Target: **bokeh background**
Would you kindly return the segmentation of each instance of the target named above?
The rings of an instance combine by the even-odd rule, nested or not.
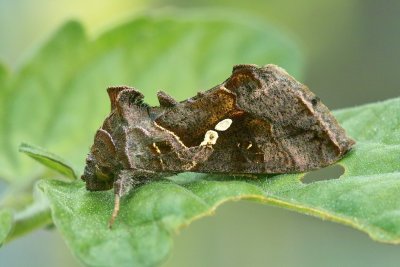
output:
[[[175,0],[159,1],[131,0],[99,1],[0,0],[0,60],[12,70],[16,70],[45,39],[68,19],[76,19],[82,22],[92,36],[142,11],[168,7],[192,8],[197,7],[215,7],[249,15],[273,24],[286,33],[299,44],[306,62],[301,81],[305,83],[332,109],[343,108],[399,96],[400,88],[399,72],[400,68],[400,0],[349,0],[321,1],[315,0],[299,1],[265,0],[232,1],[224,0],[193,1]],[[400,261],[400,247],[373,242],[364,234],[347,227],[280,209],[247,202],[227,203],[218,209],[215,216],[196,221],[175,237],[175,248],[165,266],[398,266]],[[0,266],[80,266],[71,255],[57,231],[42,230],[14,241],[0,249]]]

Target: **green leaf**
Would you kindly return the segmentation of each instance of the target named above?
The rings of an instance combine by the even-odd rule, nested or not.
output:
[[[27,197],[15,187],[8,191],[2,199],[2,206],[6,207],[0,211],[0,236],[1,237],[3,231],[7,232],[3,239],[0,239],[0,244],[2,241],[8,242],[20,236],[35,230],[52,224],[52,220],[48,203],[48,199],[39,191],[37,186],[34,186],[33,194],[29,194],[29,198],[33,199],[26,201],[23,199]],[[6,223],[10,224],[10,226],[4,225],[4,230],[1,226],[2,219]],[[21,206],[20,201],[28,202]],[[1,218],[4,214],[5,218]],[[13,194],[17,196],[12,197]],[[12,213],[12,217],[9,217]]]
[[[8,163],[7,154],[1,148],[3,148],[7,142],[4,136],[3,119],[9,114],[4,107],[7,102],[7,98],[6,97],[8,90],[7,79],[8,81],[8,74],[4,66],[0,64],[0,107],[1,105],[0,111],[0,171],[0,179],[5,179],[12,176],[12,167]]]
[[[69,160],[81,171],[95,132],[109,112],[110,105],[106,92],[107,86],[124,84],[137,87],[146,95],[146,102],[156,104],[156,91],[162,88],[178,99],[182,99],[193,96],[196,92],[210,88],[228,77],[234,64],[243,63],[254,63],[262,65],[268,63],[278,64],[297,76],[302,65],[298,50],[286,37],[267,25],[255,22],[248,22],[255,20],[233,14],[213,14],[209,12],[167,11],[140,16],[103,34],[94,39],[89,39],[79,23],[71,22],[65,25],[15,73],[8,75],[6,79],[9,89],[3,92],[1,98],[8,100],[1,103],[4,113],[0,113],[0,177],[10,181],[29,181],[43,174],[44,169],[18,154],[16,149],[22,141],[46,147],[50,151],[55,151]]]
[[[42,148],[24,143],[22,143],[19,148],[19,151],[24,153],[31,157],[45,166],[71,179],[77,179],[78,176],[75,170],[71,167],[69,163],[60,157],[54,154],[49,152]]]
[[[47,198],[41,193],[39,191],[37,186],[35,186],[33,194],[33,200],[31,204],[18,211],[14,211],[13,226],[12,230],[7,237],[6,242],[10,241],[20,236],[28,233],[34,230],[36,230],[52,224],[52,220]]]
[[[355,147],[339,164],[345,168],[345,173],[339,179],[325,180],[304,185],[301,180],[304,174],[281,175],[256,179],[236,179],[228,177],[199,174],[184,174],[180,177],[171,177],[175,182],[166,180],[152,183],[136,189],[123,199],[120,214],[112,230],[107,229],[107,223],[113,207],[113,192],[87,192],[82,181],[69,184],[58,181],[41,181],[39,186],[49,199],[54,222],[66,240],[75,255],[87,266],[152,266],[160,263],[166,258],[172,247],[172,235],[182,227],[203,216],[212,214],[218,205],[227,201],[246,198],[286,208],[325,219],[346,224],[365,232],[374,240],[396,244],[400,243],[400,166],[399,162],[400,148],[400,98],[340,111],[335,113],[348,132],[358,143]]]
[[[8,236],[12,228],[13,224],[13,218],[12,213],[10,210],[6,209],[1,209],[0,212],[0,246],[2,245]]]

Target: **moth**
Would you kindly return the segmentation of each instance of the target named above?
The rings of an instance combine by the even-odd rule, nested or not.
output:
[[[270,64],[262,67],[254,65],[237,65],[233,67],[232,75],[222,83],[189,99],[179,102],[161,90],[157,94],[160,106],[151,107],[143,101],[144,95],[135,89],[125,86],[109,87],[107,91],[111,102],[111,112],[95,135],[93,144],[87,157],[85,170],[81,178],[86,182],[86,188],[91,191],[114,189],[115,198],[114,209],[109,222],[110,228],[118,214],[120,206],[120,198],[132,189],[151,181],[183,172],[193,172],[227,174],[272,174],[302,172],[324,167],[337,161],[349,151],[355,142],[349,138],[327,107],[304,85],[294,79],[283,68]]]

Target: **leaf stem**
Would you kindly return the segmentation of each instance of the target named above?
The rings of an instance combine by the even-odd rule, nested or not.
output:
[[[50,210],[46,210],[48,211],[41,213],[35,215],[37,216],[30,217],[23,220],[16,221],[13,229],[5,241],[6,244],[15,239],[19,237],[51,224],[52,224],[51,213],[50,215]]]

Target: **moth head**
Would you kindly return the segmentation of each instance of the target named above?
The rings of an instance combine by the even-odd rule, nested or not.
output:
[[[110,134],[106,130],[100,129],[96,132],[94,143],[88,156],[87,155],[85,170],[84,168],[84,173],[81,178],[86,182],[86,188],[91,191],[106,190],[113,188],[114,174],[116,169],[115,162],[115,153],[116,155],[115,146],[113,140]]]

